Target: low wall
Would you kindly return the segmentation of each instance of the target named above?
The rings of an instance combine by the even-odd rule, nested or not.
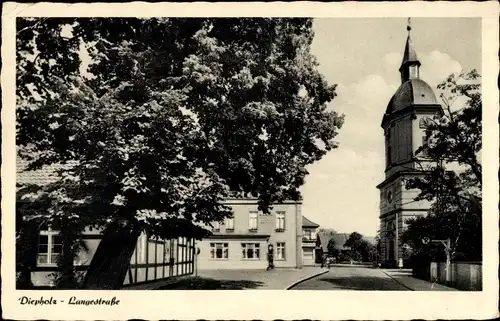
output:
[[[450,283],[447,285],[457,289],[467,291],[482,291],[482,262],[452,262],[450,268]],[[446,262],[432,262],[430,265],[430,281],[442,284],[446,284]]]

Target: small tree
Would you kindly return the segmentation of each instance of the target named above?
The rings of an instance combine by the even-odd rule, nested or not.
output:
[[[426,132],[427,143],[416,152],[425,154],[431,161],[430,165],[422,166],[422,174],[407,181],[406,185],[407,189],[416,189],[420,191],[416,200],[427,200],[433,203],[428,216],[409,220],[407,229],[403,235],[403,240],[409,244],[414,252],[414,257],[418,257],[422,260],[434,260],[443,258],[443,248],[421,243],[424,236],[432,239],[451,239],[451,259],[470,260],[480,260],[482,251],[482,168],[479,156],[482,144],[481,133],[482,125],[482,106],[479,77],[477,71],[473,70],[468,73],[449,76],[439,87],[444,105],[444,116],[428,120]],[[452,164],[460,166],[459,170],[450,168]],[[459,108],[452,108],[457,104]]]

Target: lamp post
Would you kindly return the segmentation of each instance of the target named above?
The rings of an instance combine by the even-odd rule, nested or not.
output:
[[[274,265],[273,261],[274,261],[273,249],[273,245],[271,244],[269,244],[268,247],[268,265],[267,270],[269,270],[274,269]]]
[[[450,270],[451,264],[451,241],[448,237],[446,240],[431,240],[428,238],[423,238],[422,242],[423,244],[436,243],[440,243],[444,246],[446,255],[446,265],[445,269],[446,277],[446,284],[448,285],[451,281],[451,268]]]

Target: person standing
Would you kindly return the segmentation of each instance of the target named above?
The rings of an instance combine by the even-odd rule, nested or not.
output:
[[[271,270],[274,269],[274,261],[273,246],[270,244],[268,247],[268,265],[267,270]]]

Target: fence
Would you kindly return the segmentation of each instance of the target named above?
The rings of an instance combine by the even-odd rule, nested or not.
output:
[[[450,283],[447,285],[460,290],[471,291],[482,291],[482,262],[452,262],[450,268]],[[446,284],[446,263],[442,262],[432,262],[430,265],[430,281],[442,284]]]

